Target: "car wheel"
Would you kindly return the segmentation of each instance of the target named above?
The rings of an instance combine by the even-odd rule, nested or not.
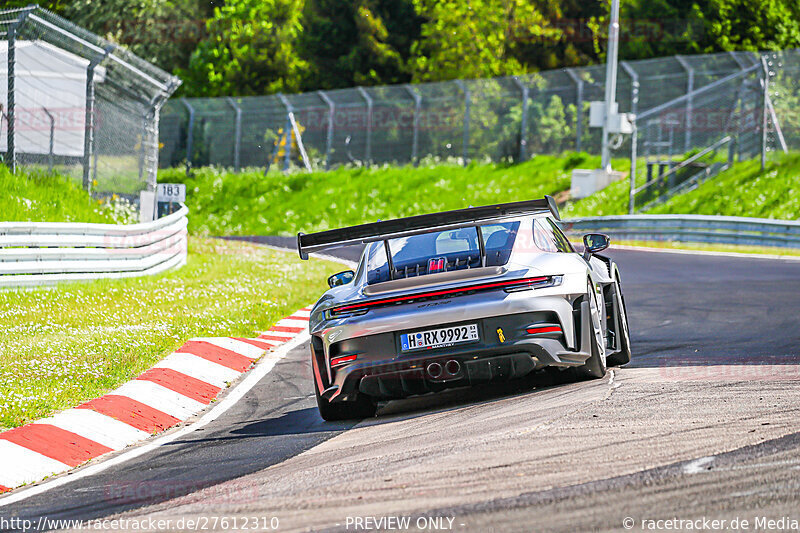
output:
[[[619,272],[614,268],[615,290],[618,311],[617,316],[620,331],[616,333],[620,336],[620,351],[612,355],[608,356],[607,361],[608,366],[619,366],[629,363],[631,359],[630,337],[627,312],[619,278]]]
[[[588,282],[586,297],[589,301],[591,324],[591,355],[582,366],[575,369],[579,378],[584,379],[594,378],[592,379],[602,378],[606,372],[606,363],[605,340],[602,328],[602,319],[600,313],[600,306],[597,301],[597,295],[591,282]]]
[[[350,401],[342,401],[333,403],[321,397],[316,381],[314,379],[314,385],[317,404],[319,412],[322,418],[327,421],[358,420],[375,416],[377,409],[377,404],[372,398],[363,394],[358,394],[356,400]]]

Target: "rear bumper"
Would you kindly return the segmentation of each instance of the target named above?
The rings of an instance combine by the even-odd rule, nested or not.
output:
[[[322,392],[322,397],[331,401],[352,400],[358,392],[380,399],[400,398],[462,386],[521,377],[537,369],[549,366],[577,366],[583,364],[589,355],[586,351],[569,350],[564,334],[528,335],[525,328],[532,324],[556,320],[555,314],[535,312],[472,320],[468,323],[478,323],[480,338],[479,342],[405,353],[400,350],[400,332],[384,333],[345,340],[332,346],[331,356],[356,355],[356,360],[331,370],[332,383]],[[429,364],[438,363],[444,367],[450,360],[458,363],[459,371],[454,374],[443,373],[437,380],[426,371]],[[499,330],[502,330],[504,339],[500,339]]]

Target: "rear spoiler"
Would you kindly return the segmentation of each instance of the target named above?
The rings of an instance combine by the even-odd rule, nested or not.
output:
[[[307,260],[310,253],[334,247],[374,242],[425,233],[480,225],[495,221],[527,215],[549,212],[559,221],[560,217],[555,200],[550,195],[540,199],[477,207],[420,215],[365,224],[310,234],[297,233],[297,247],[301,259]]]

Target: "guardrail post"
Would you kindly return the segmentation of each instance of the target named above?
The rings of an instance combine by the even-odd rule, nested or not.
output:
[[[49,132],[49,139],[48,162],[48,169],[52,170],[53,166],[54,146],[54,140],[55,120],[53,116],[46,107],[42,107],[43,111],[48,117],[50,125]]]
[[[186,108],[189,114],[188,123],[186,154],[186,174],[188,177],[192,166],[193,144],[193,134],[195,118],[195,111],[193,107],[186,98],[181,98],[181,102]]]
[[[365,100],[367,107],[366,136],[365,161],[367,166],[371,165],[372,161],[372,146],[371,148],[372,136],[373,110],[373,101],[366,91],[363,87],[357,87],[358,91]]]
[[[240,159],[241,137],[241,130],[242,112],[241,108],[232,97],[226,97],[226,100],[233,109],[235,114],[234,137],[234,147],[233,156],[234,170],[237,174],[240,170]]]
[[[527,143],[526,139],[527,127],[527,120],[529,101],[529,87],[521,82],[518,76],[512,76],[512,79],[521,91],[522,95],[522,112],[520,128],[520,135],[518,156],[520,161],[525,161],[527,158],[526,147]]]
[[[471,108],[471,94],[469,89],[466,85],[463,80],[456,80],[455,82],[464,94],[465,106],[463,124],[462,156],[463,162],[463,166],[467,166],[469,161],[468,155],[469,145],[470,112]]]
[[[419,161],[418,156],[418,146],[419,126],[422,96],[410,85],[406,84],[405,88],[412,98],[413,98],[415,107],[414,110],[413,127],[412,150],[411,158],[414,166],[418,166]]]
[[[693,102],[694,80],[694,70],[682,56],[676,55],[675,57],[687,73],[687,100],[685,112],[685,128],[684,151],[687,152],[691,149],[692,125],[693,121]]]
[[[568,75],[576,84],[576,102],[575,129],[576,135],[575,150],[580,152],[582,148],[583,122],[583,110],[584,88],[584,80],[577,75],[572,69],[567,68],[565,71]]]
[[[335,110],[335,104],[324,91],[317,91],[317,93],[322,100],[327,104],[329,110],[326,137],[325,168],[327,172],[331,167],[331,160],[334,132]]]

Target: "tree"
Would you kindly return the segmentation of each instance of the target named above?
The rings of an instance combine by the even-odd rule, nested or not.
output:
[[[302,0],[229,0],[221,7],[215,7],[213,17],[206,24],[208,36],[191,56],[188,68],[179,70],[179,74],[186,82],[194,96],[238,96],[257,95],[280,92],[295,92],[299,90],[302,75],[308,64],[298,56],[297,41],[301,31],[301,21]]]
[[[307,0],[303,17],[303,32],[299,43],[304,57],[311,67],[304,81],[304,87],[310,90],[349,87],[356,85],[394,84],[410,81],[410,75],[406,66],[412,44],[419,34],[422,21],[416,14],[411,0]]]
[[[634,0],[623,3],[621,9],[622,29],[620,43],[620,56],[627,59],[639,59],[680,54],[710,53],[724,51],[747,50],[752,51],[782,49],[800,46],[800,5],[794,0]],[[605,19],[599,24],[605,39]]]
[[[800,6],[796,0],[704,0],[693,4],[691,11],[691,16],[702,22],[706,33],[697,45],[697,52],[708,52],[738,50],[777,50],[800,46]]]
[[[187,66],[191,54],[206,37],[205,20],[212,12],[207,1],[196,0],[104,0],[100,2],[93,0],[56,0],[50,4],[56,4],[61,14],[72,22],[128,49],[135,54],[169,72],[174,72]]]
[[[427,19],[422,28],[420,40],[412,47],[411,67],[415,81],[442,80],[461,78],[479,78],[521,73],[530,70],[531,66],[520,53],[520,43],[535,39],[554,38],[560,33],[551,27],[541,8],[529,0],[467,0],[462,2],[433,0],[414,0],[417,11]]]

